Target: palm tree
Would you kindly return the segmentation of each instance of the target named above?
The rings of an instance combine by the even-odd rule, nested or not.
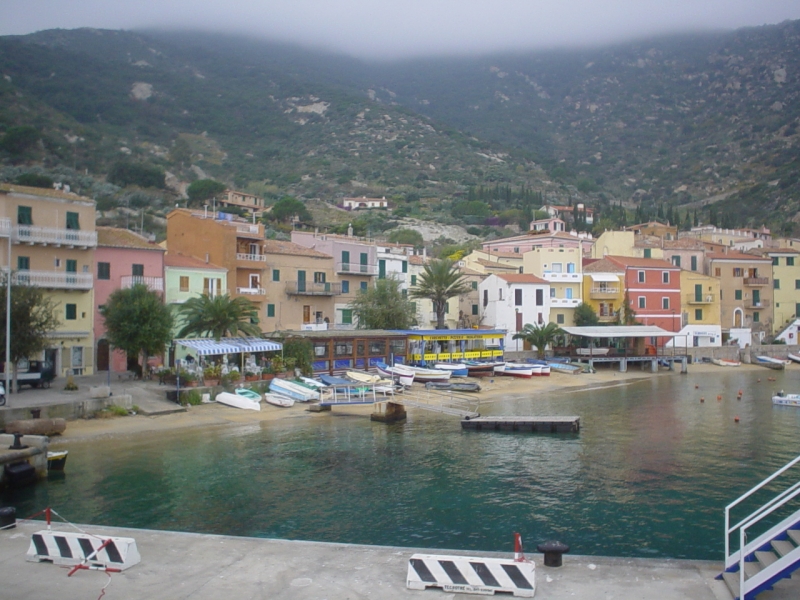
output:
[[[204,294],[187,300],[179,309],[179,313],[183,321],[183,326],[178,334],[179,338],[191,336],[202,337],[214,337],[217,341],[226,336],[235,336],[240,333],[251,336],[261,336],[261,331],[258,323],[258,310],[256,305],[248,299],[243,297],[232,298],[228,295],[217,295],[213,297]]]
[[[522,330],[513,335],[512,339],[520,339],[529,344],[536,347],[539,358],[544,358],[546,347],[554,341],[556,336],[566,333],[556,324],[551,322],[543,325],[533,324],[525,324]]]
[[[426,299],[431,300],[437,317],[437,329],[444,329],[445,314],[448,300],[453,297],[470,292],[470,287],[454,262],[448,259],[440,259],[432,261],[424,266],[424,270],[417,280],[417,285],[410,293],[411,298]]]

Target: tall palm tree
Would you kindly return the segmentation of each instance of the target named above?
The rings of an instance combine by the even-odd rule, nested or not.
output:
[[[424,266],[424,272],[418,277],[417,285],[410,293],[411,298],[426,299],[431,300],[437,317],[437,329],[444,329],[445,314],[448,300],[453,297],[470,292],[470,287],[454,262],[448,259],[437,259]]]
[[[525,324],[523,329],[513,335],[512,339],[520,339],[529,344],[536,347],[539,358],[544,358],[546,347],[554,341],[557,336],[566,333],[553,322],[542,325],[534,324]]]
[[[235,336],[240,333],[251,336],[261,336],[261,331],[258,323],[258,310],[256,305],[248,299],[243,297],[231,298],[228,294],[212,296],[206,295],[200,295],[187,300],[179,309],[179,313],[183,321],[183,326],[177,336],[181,338],[190,336],[203,337],[214,337],[218,342],[222,337]]]

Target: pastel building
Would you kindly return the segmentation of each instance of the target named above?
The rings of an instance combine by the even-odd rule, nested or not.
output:
[[[508,350],[526,350],[522,341],[513,340],[513,335],[523,329],[526,324],[534,324],[543,325],[550,322],[550,283],[532,274],[520,274],[496,275],[492,274],[486,277],[478,286],[482,315],[482,324],[495,330],[505,330],[504,347]]]
[[[97,248],[95,252],[95,298],[94,323],[96,370],[101,371],[123,372],[128,370],[127,356],[123,351],[111,351],[106,335],[105,323],[100,311],[114,291],[121,289],[128,289],[137,284],[145,285],[149,290],[159,293],[163,299],[164,285],[164,248],[134,232],[126,229],[107,227],[97,227]]]
[[[618,264],[607,259],[600,259],[583,266],[583,302],[593,308],[599,319],[600,323],[609,324],[617,321],[618,313],[624,302],[625,294],[625,269]]]
[[[666,342],[666,346],[679,348],[698,347],[718,347],[722,345],[720,289],[720,280],[702,273],[684,269],[680,271],[682,307],[682,327],[678,335],[671,341]]]
[[[523,272],[534,275],[546,281],[550,284],[549,290],[550,316],[557,325],[574,325],[574,309],[581,303],[583,282],[582,267],[582,251],[578,248],[538,248],[523,254]]]
[[[783,249],[771,249],[764,254],[772,260],[773,297],[774,301],[774,318],[773,333],[777,333],[795,320],[800,317],[800,248],[796,249],[785,248]]]
[[[582,232],[568,232],[544,230],[540,231],[530,231],[524,234],[482,243],[482,247],[485,252],[495,253],[502,252],[510,252],[518,254],[523,254],[535,248],[555,247],[555,248],[578,247],[585,254],[589,253],[594,242],[591,234]]]

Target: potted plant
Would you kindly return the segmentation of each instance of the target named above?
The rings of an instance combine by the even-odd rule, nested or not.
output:
[[[274,378],[275,374],[268,365],[267,367],[262,368],[261,373],[261,379],[264,380],[268,381]]]
[[[295,368],[298,361],[293,357],[285,357],[283,361],[284,363],[284,376],[287,378],[293,378],[295,375]]]
[[[218,365],[210,365],[205,368],[203,372],[204,385],[209,386],[214,386],[219,385],[221,376],[221,367]]]

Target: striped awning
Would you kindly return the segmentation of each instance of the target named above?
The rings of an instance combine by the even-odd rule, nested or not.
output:
[[[180,345],[193,350],[199,355],[211,355],[276,351],[282,351],[282,344],[260,338],[249,338],[239,337],[237,338],[222,338],[218,341],[213,339],[205,338],[178,339],[174,340],[175,344]]]

